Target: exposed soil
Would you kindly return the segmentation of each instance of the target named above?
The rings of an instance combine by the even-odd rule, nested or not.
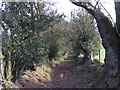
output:
[[[49,83],[47,83],[47,87],[52,88],[85,88],[86,86],[85,82],[84,81],[81,77],[82,77],[82,73],[80,74],[74,72],[74,67],[76,66],[76,62],[74,61],[67,60],[65,61],[64,62],[64,63],[54,68],[52,74],[52,81]]]
[[[47,62],[47,63],[42,65],[42,66],[37,68],[36,71],[27,70],[24,75],[22,75],[18,82],[12,85],[13,84],[9,84],[9,88],[10,87],[14,86],[14,88],[114,88],[118,87],[118,79],[117,77],[113,78],[106,76],[105,77],[102,73],[103,68],[103,64],[102,66],[98,61],[91,62],[87,62],[84,64],[78,64],[78,62],[70,60],[64,60],[66,61],[62,61],[62,63],[52,62]]]
[[[7,85],[10,87],[19,88],[114,88],[118,87],[118,77],[114,78],[112,78],[108,76],[104,76],[103,72],[103,64],[96,60],[92,61],[89,61],[85,63],[79,62],[72,60],[65,60],[61,62],[59,61],[49,61],[45,63],[41,66],[36,69],[36,71],[29,70],[25,71],[24,75],[22,75],[20,79],[19,79],[16,84],[15,82],[12,86],[12,84]]]
[[[84,81],[82,77],[83,77],[82,75],[84,74],[80,73],[82,74],[79,74],[74,71],[74,67],[75,68],[77,63],[75,61],[69,60],[67,60],[65,61],[60,64],[55,66],[56,67],[51,67],[44,68],[41,70],[40,70],[41,68],[39,68],[39,72],[38,70],[34,71],[26,71],[26,74],[23,76],[22,77],[18,82],[16,85],[20,88],[86,88],[87,86],[87,85]],[[51,73],[50,71],[49,73],[50,70],[47,69],[50,68],[51,68]],[[49,80],[47,79],[52,78]],[[48,74],[50,75],[47,75]]]

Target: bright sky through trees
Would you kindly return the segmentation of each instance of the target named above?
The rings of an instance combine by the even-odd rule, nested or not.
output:
[[[55,6],[58,10],[59,13],[63,13],[67,16],[66,19],[69,20],[70,18],[70,12],[73,10],[78,8],[79,7],[73,4],[68,0],[45,0],[43,1],[55,2],[56,3]],[[100,0],[104,7],[105,7],[112,17],[115,23],[116,19],[114,7],[114,0]],[[92,0],[93,4],[95,4],[94,0]],[[103,12],[105,12],[104,10]]]
[[[57,8],[58,12],[59,13],[63,13],[67,16],[66,19],[67,20],[71,19],[70,18],[70,15],[71,11],[78,8],[79,7],[73,4],[68,0],[44,0],[42,1],[55,2],[55,8]],[[100,0],[104,7],[105,7],[112,17],[115,23],[116,19],[114,5],[114,0]],[[96,3],[94,1],[96,0],[91,0],[93,3],[94,4]],[[18,0],[21,1],[27,1],[25,0]],[[12,1],[16,1],[17,0],[10,0]],[[0,0],[1,3],[2,0],[1,0]],[[29,0],[32,1],[34,0]],[[11,1],[9,0],[7,0],[9,1]],[[0,6],[1,8],[1,4]],[[4,1],[6,0],[3,0]]]

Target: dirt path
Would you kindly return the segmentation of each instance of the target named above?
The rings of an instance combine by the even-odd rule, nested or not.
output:
[[[44,68],[44,69],[41,67],[36,70],[37,71],[33,71],[27,70],[25,76],[24,74],[16,85],[20,88],[43,88],[41,87],[46,88],[86,88],[87,86],[87,85],[84,80],[83,78],[84,72],[82,74],[82,72],[78,74],[75,70],[76,66],[77,66],[77,62],[71,60],[67,60],[63,61],[60,65],[59,63],[56,67],[53,68],[49,67]],[[49,72],[49,69],[51,69],[51,72]],[[48,75],[50,79],[49,81],[48,79]]]
[[[75,71],[73,70],[76,65],[76,62],[74,61],[67,60],[65,61],[61,64],[62,65],[56,66],[53,70],[53,71],[51,75],[52,75],[51,78],[52,76],[52,81],[46,84],[47,87],[50,88],[85,88],[86,86],[86,84],[85,84],[83,79],[81,78],[82,74],[81,75],[73,72]]]

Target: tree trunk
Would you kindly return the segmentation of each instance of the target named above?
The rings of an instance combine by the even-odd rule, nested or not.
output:
[[[2,75],[3,79],[5,79],[9,80],[10,75],[11,75],[10,67],[11,63],[10,65],[9,52],[9,46],[8,48],[9,42],[9,36],[8,36],[6,28],[3,26],[4,30],[2,33],[2,53],[4,57],[2,61],[3,62],[2,65],[3,67],[1,71],[3,76]]]
[[[90,13],[96,20],[99,32],[102,39],[102,43],[104,47],[106,52],[105,61],[105,72],[110,75],[116,75],[118,72],[118,63],[117,63],[119,58],[117,57],[119,56],[118,51],[118,36],[116,31],[112,24],[110,19],[103,14],[100,10],[94,9],[96,8],[91,5],[91,4],[83,2],[75,2],[72,0],[71,1],[72,3],[78,6],[82,7],[88,11],[88,13]]]
[[[81,52],[77,51],[75,53],[75,59],[78,60],[78,57],[80,53]]]
[[[116,27],[119,38],[118,43],[119,41],[118,45],[119,43],[119,47],[120,45],[120,0],[119,2],[115,2],[115,6],[116,14]],[[120,53],[118,48],[118,55],[119,53],[118,57],[119,55],[118,59],[119,57],[118,63],[118,67],[119,69],[120,70]],[[120,74],[120,72],[119,70],[119,72]]]
[[[108,18],[104,16],[103,18],[102,16],[102,18],[98,20],[96,18],[98,27],[102,40],[102,43],[104,47],[106,52],[105,59],[105,72],[111,75],[116,75],[118,72],[118,62],[117,64],[118,58],[118,50],[117,52],[118,48],[118,42],[117,38],[118,38],[116,31],[113,27],[112,24]]]
[[[120,34],[120,0],[119,2],[115,2],[115,6],[116,14],[116,24],[118,31],[119,36]]]
[[[87,50],[83,50],[84,56],[83,60],[85,61],[85,62],[90,60],[91,58],[90,59],[90,54]]]

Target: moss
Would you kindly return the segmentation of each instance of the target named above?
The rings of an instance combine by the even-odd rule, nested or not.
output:
[[[107,27],[112,28],[113,28],[113,26],[111,20],[106,16],[102,16],[101,20],[105,23]]]
[[[112,22],[111,21],[108,17],[104,17],[103,20],[107,22],[105,23],[109,22],[107,23],[112,26]]]

